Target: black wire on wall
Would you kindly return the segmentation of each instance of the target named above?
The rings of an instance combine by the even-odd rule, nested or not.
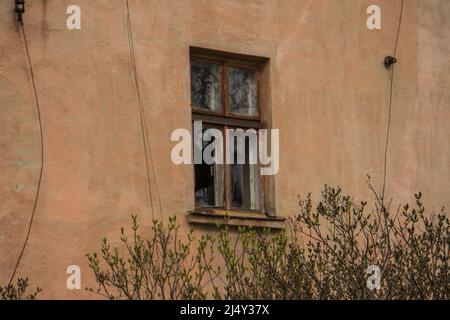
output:
[[[22,19],[19,18],[19,23],[28,62],[37,111],[40,141],[40,167],[39,174],[34,202],[24,242],[17,260],[14,267],[11,277],[9,281],[10,286],[15,277],[29,240],[37,208],[42,183],[44,163],[44,140],[41,115],[40,104],[36,86],[35,78],[32,63],[28,46],[28,41],[24,25]],[[152,160],[151,150],[148,145],[148,133],[139,85],[137,75],[132,32],[130,18],[128,0],[126,0],[127,14],[127,28],[131,59],[139,106],[141,125],[141,129],[143,140],[147,173],[147,178],[152,214],[154,217],[153,208],[153,199],[151,187],[149,156],[151,162]],[[162,207],[159,192],[160,191],[156,190],[160,214],[162,215]],[[156,180],[156,176],[152,165],[151,170],[155,181],[156,189],[157,189]]]
[[[36,87],[34,73],[28,47],[28,42],[23,22],[21,22],[20,27],[23,38],[24,44],[30,72],[34,94],[35,98],[38,121],[39,130],[40,136],[40,146],[41,156],[39,176],[37,186],[35,198],[33,207],[27,231],[26,237],[19,255],[9,282],[10,286],[16,274],[21,260],[25,251],[31,232],[32,227],[34,220],[39,198],[42,181],[43,174],[44,160],[44,141],[42,124],[41,117],[40,105]]]
[[[388,114],[386,136],[384,154],[383,179],[382,183],[382,187],[381,198],[384,204],[385,189],[386,185],[388,152],[389,141],[390,135],[391,117],[392,111],[393,86],[395,64],[390,65],[390,78],[389,91],[388,110]],[[393,57],[396,57],[398,46],[401,25],[404,5],[404,0],[401,0],[400,11],[399,15],[397,31],[393,54]]]
[[[161,218],[162,216],[162,208],[160,196],[158,189],[155,172],[153,164],[153,160],[151,148],[149,144],[147,124],[146,121],[145,112],[142,100],[138,79],[134,45],[133,36],[129,6],[128,0],[125,0],[126,5],[127,23],[127,30],[130,55],[133,73],[133,79],[134,79],[139,109],[140,121],[145,160],[147,175],[148,190],[149,194],[152,216],[154,219],[153,198],[153,194],[151,186],[150,170],[153,177],[155,185],[155,189],[156,196],[158,200],[159,212]]]

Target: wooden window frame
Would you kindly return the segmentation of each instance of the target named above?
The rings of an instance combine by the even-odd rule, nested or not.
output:
[[[259,57],[223,52],[195,47],[191,47],[189,65],[194,61],[213,63],[221,65],[221,106],[220,111],[215,111],[198,108],[191,104],[192,121],[196,121],[200,120],[207,125],[221,128],[223,135],[224,151],[226,152],[227,139],[226,130],[231,128],[256,129],[268,128],[267,121],[265,121],[265,111],[262,105],[262,71],[269,59]],[[228,110],[229,103],[228,84],[228,67],[232,67],[245,68],[254,71],[256,76],[257,96],[257,115],[246,115],[234,113]],[[259,209],[254,210],[234,208],[232,207],[231,184],[231,165],[224,163],[224,208],[210,207],[199,207],[195,206],[195,211],[211,213],[220,213],[235,212],[251,214],[262,214],[266,213],[266,192],[267,176],[260,175],[259,188]],[[195,178],[195,166],[193,166],[193,173]]]

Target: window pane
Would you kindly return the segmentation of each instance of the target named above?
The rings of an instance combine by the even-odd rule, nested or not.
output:
[[[247,139],[245,149],[245,164],[237,164],[237,145],[235,142],[234,160],[234,164],[231,165],[231,197],[232,207],[236,209],[249,210],[258,210],[260,207],[260,183],[259,168],[258,164],[249,164],[249,154],[252,150],[249,148]]]
[[[195,164],[195,203],[197,207],[223,207],[224,201],[224,173],[222,164],[214,164],[210,165],[205,163],[200,164]],[[203,141],[202,155],[205,147],[215,140],[209,141]]]
[[[246,115],[257,115],[257,95],[256,72],[248,69],[232,67],[228,67],[228,79],[229,101],[229,108],[231,112]]]
[[[216,111],[220,111],[222,102],[221,97],[221,66],[217,64],[204,62],[192,61],[191,64],[191,102],[194,107],[207,110]]]

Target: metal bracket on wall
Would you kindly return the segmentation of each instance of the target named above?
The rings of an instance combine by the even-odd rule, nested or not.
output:
[[[387,56],[384,61],[384,65],[387,67],[389,67],[397,62],[397,59],[396,58],[391,56]]]
[[[15,11],[17,14],[17,18],[20,24],[23,24],[23,20],[22,15],[25,11],[25,1],[23,0],[15,0]]]

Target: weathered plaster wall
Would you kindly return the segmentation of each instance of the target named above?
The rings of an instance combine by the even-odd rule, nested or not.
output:
[[[85,291],[68,291],[65,286],[67,265],[76,264],[82,267],[82,286],[92,283],[84,254],[98,248],[101,238],[116,235],[120,227],[128,224],[130,213],[138,212],[144,223],[152,216],[158,218],[176,214],[186,230],[185,213],[193,207],[192,167],[173,165],[170,159],[172,129],[190,127],[189,45],[269,57],[271,74],[271,106],[274,128],[279,128],[281,141],[280,170],[275,179],[275,197],[277,214],[286,216],[297,212],[297,194],[318,193],[324,184],[340,185],[357,197],[367,197],[366,175],[370,174],[376,187],[381,187],[387,117],[389,74],[382,64],[383,58],[393,52],[400,1],[384,0],[327,1],[323,0],[183,1],[129,0],[131,11],[139,79],[148,126],[154,170],[152,190],[158,190],[162,211],[157,200],[150,207],[137,103],[129,57],[124,0],[80,0],[76,2],[82,9],[82,30],[66,30],[66,8],[74,2],[66,0],[27,0],[25,23],[41,108],[45,147],[45,161],[41,193],[31,235],[17,275],[30,276],[34,284],[44,287],[44,298],[89,298]],[[429,209],[450,204],[449,92],[450,80],[450,2],[443,0],[406,0],[396,66],[387,173],[387,190],[397,201],[409,199],[413,192],[423,190]],[[12,12],[12,1],[2,0],[0,7],[0,284],[9,279],[25,236],[35,194],[40,162],[39,135],[34,97],[22,38]],[[366,7],[377,3],[382,9],[382,31],[368,31],[365,25]]]

